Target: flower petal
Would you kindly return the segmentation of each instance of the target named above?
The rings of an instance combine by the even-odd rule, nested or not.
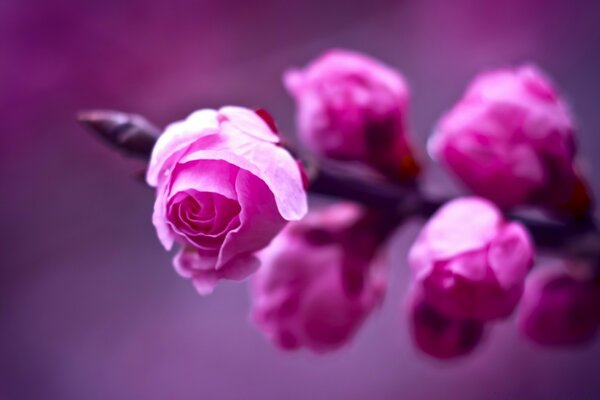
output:
[[[226,106],[219,109],[219,113],[220,117],[224,116],[226,118],[222,122],[222,128],[225,129],[227,124],[230,124],[240,131],[253,137],[272,143],[278,143],[280,140],[279,136],[273,132],[267,123],[254,111],[246,108],[233,106]]]
[[[185,246],[176,254],[173,260],[173,264],[176,271],[180,276],[187,278],[192,277],[202,271],[207,271],[213,269],[216,264],[217,258],[215,252],[215,256],[211,257],[207,255],[200,255],[196,249],[190,246]]]
[[[195,289],[202,295],[206,295],[211,293],[219,280],[223,279],[236,280],[240,280],[245,278],[257,270],[260,263],[254,255],[250,254],[246,254],[235,259],[218,270],[213,269],[217,261],[216,257],[201,255],[193,248],[188,246],[181,249],[175,257],[173,261],[176,271],[183,277],[192,279]]]
[[[172,247],[175,241],[176,236],[168,223],[166,217],[166,199],[167,193],[166,187],[168,183],[164,182],[157,187],[157,195],[153,209],[152,222],[157,232],[158,239],[166,250],[171,250]]]
[[[216,110],[204,109],[193,113],[185,120],[176,122],[169,125],[158,139],[153,149],[146,178],[147,182],[150,186],[157,186],[159,180],[159,176],[165,169],[165,165],[170,158],[175,154],[183,150],[201,137],[216,133],[219,127]]]
[[[494,271],[497,279],[501,286],[507,289],[516,285],[522,285],[533,263],[533,246],[528,234],[522,225],[515,223],[510,223],[503,227],[496,238],[491,243],[488,253],[488,261],[490,266]]]
[[[486,246],[495,235],[502,220],[502,216],[494,205],[483,199],[474,197],[457,199],[449,202],[440,209],[425,227],[423,233],[426,238],[432,258],[439,260],[449,258],[466,251],[472,251]]]
[[[286,150],[271,143],[255,141],[241,135],[223,134],[222,141],[219,146],[215,146],[209,149],[197,148],[190,149],[189,153],[183,156],[180,162],[184,163],[197,160],[223,160],[253,174],[267,185],[274,196],[279,211],[282,217],[289,221],[301,219],[307,213],[307,196],[303,186],[301,174],[294,160]]]
[[[179,162],[172,171],[170,192],[172,196],[182,191],[193,190],[200,192],[217,193],[229,199],[233,200],[237,199],[235,188],[236,177],[239,172],[239,167],[225,161],[219,160],[198,160],[190,162]]]
[[[240,228],[230,231],[225,240],[221,249],[217,269],[230,262],[238,255],[258,251],[266,247],[277,234],[282,230],[286,223],[277,210],[273,195],[263,181],[250,173],[242,170],[237,177],[236,188],[241,209],[240,216]]]
[[[220,279],[237,280],[241,280],[246,278],[257,270],[260,264],[259,260],[254,256],[250,254],[245,255],[237,258],[228,264],[217,270],[204,270],[198,271],[193,275],[192,280],[195,288],[200,295],[206,295],[211,293]]]

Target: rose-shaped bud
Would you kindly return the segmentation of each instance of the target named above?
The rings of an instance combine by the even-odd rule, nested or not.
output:
[[[461,100],[441,120],[429,143],[429,152],[447,167],[469,188],[476,194],[491,200],[503,209],[525,204],[538,204],[560,214],[583,217],[590,211],[591,203],[589,192],[574,163],[576,152],[573,123],[569,110],[549,80],[538,70],[530,65],[513,70],[501,70],[482,74],[474,80]]]
[[[468,318],[484,320],[491,320],[508,316],[513,312],[521,296],[526,276],[531,266],[534,251],[528,234],[523,226],[515,222],[506,222],[497,208],[490,202],[480,198],[470,197],[457,199],[448,203],[435,213],[424,227],[409,252],[409,262],[417,283],[421,286],[428,301],[440,311],[453,318]]]
[[[587,343],[593,339],[600,325],[600,284],[594,281],[576,277],[563,266],[556,265],[550,267],[542,266],[535,270],[527,280],[524,296],[520,306],[518,322],[519,327],[523,334],[535,343],[550,346],[567,346]]]
[[[219,279],[243,279],[257,269],[259,260],[252,254],[265,247],[289,221],[302,219],[307,210],[307,197],[298,165],[291,155],[279,145],[279,138],[266,120],[252,110],[239,107],[224,107],[217,111],[208,109],[196,111],[185,120],[171,124],[159,138],[153,150],[147,176],[148,184],[157,188],[153,219],[160,241],[168,251],[176,241],[183,246],[173,261],[178,273],[192,280],[199,293],[210,293]]]
[[[284,84],[297,103],[297,122],[300,137],[309,149],[320,156],[343,161],[357,161],[365,163],[392,179],[408,180],[413,178],[419,173],[419,168],[412,154],[408,138],[407,120],[409,97],[409,90],[402,75],[390,67],[365,55],[354,52],[341,50],[330,50],[314,61],[304,69],[287,71],[284,76]]]
[[[469,354],[480,344],[484,335],[485,326],[483,322],[472,319],[457,319],[446,316],[429,303],[424,296],[421,289],[415,288],[409,294],[409,299],[408,303],[410,323],[410,332],[414,343],[421,351],[435,358],[442,359],[452,359]]]
[[[349,341],[367,317],[382,300],[386,287],[385,271],[381,264],[373,261],[378,245],[376,227],[362,208],[353,204],[341,203],[322,210],[312,212],[302,221],[289,224],[279,236],[260,255],[263,264],[252,280],[252,318],[260,330],[281,349],[290,350],[305,347],[316,352],[324,352],[336,349]]]

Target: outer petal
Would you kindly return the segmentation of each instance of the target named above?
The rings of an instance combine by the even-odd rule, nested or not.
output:
[[[270,143],[255,140],[239,135],[223,134],[221,142],[208,149],[202,148],[194,148],[187,154],[183,156],[180,162],[187,162],[195,160],[223,160],[251,173],[264,182],[273,194],[279,211],[282,217],[289,221],[301,219],[307,213],[307,196],[303,187],[302,178],[296,163],[290,154],[282,148]]]
[[[488,262],[490,266],[495,273],[496,278],[501,286],[508,289],[517,285],[523,285],[525,278],[531,267],[533,262],[533,246],[528,234],[521,224],[515,223],[510,223],[501,229],[498,236],[494,239],[490,246],[488,253]]]
[[[298,69],[295,68],[285,71],[283,75],[283,81],[284,85],[290,94],[296,97],[300,95],[303,85],[303,73]]]
[[[154,205],[152,219],[153,224],[157,232],[157,235],[161,243],[166,250],[170,250],[175,242],[176,237],[174,233],[167,222],[166,214],[167,186],[167,182],[160,183],[157,188],[157,196]]]
[[[421,351],[433,357],[444,360],[456,358],[471,353],[480,343],[484,335],[485,328],[483,322],[470,319],[453,319],[443,314],[431,304],[427,302],[420,289],[417,287],[412,289],[409,295],[408,308],[410,319],[411,335],[414,342]]]
[[[222,128],[229,124],[230,124],[238,130],[255,138],[272,143],[277,143],[281,140],[278,135],[270,129],[266,122],[253,111],[247,108],[231,106],[227,106],[219,109],[219,115],[222,122]]]
[[[180,250],[173,260],[176,271],[181,275],[187,278],[191,278],[195,288],[200,295],[206,295],[211,293],[219,280],[223,279],[236,280],[244,279],[256,271],[259,265],[258,259],[249,253],[240,257],[218,270],[213,269],[216,262],[216,258],[207,257],[199,255],[193,248],[188,247]]]
[[[253,273],[256,272],[260,265],[260,259],[252,253],[246,253],[248,254],[239,255],[216,271],[220,279],[237,280],[243,280]]]
[[[176,254],[173,260],[173,264],[176,271],[179,275],[185,278],[190,278],[203,271],[209,271],[213,269],[217,261],[217,256],[211,257],[204,255],[200,256],[196,249],[190,246],[185,246]]]
[[[433,267],[434,261],[431,259],[429,249],[426,242],[422,237],[418,237],[410,249],[408,256],[408,261],[414,276],[418,280],[422,279],[430,273]]]
[[[206,295],[211,293],[219,280],[223,279],[232,280],[241,280],[246,278],[255,272],[258,268],[260,264],[259,260],[251,254],[246,254],[245,256],[239,257],[218,270],[213,270],[199,271],[193,276],[192,280],[195,287],[199,294]]]
[[[196,274],[193,279],[192,282],[197,292],[202,296],[211,294],[219,280],[217,273],[213,270],[208,270],[206,271],[202,271]]]
[[[227,235],[220,252],[217,269],[226,264],[232,262],[237,255],[261,250],[268,245],[271,241],[285,226],[286,222],[279,214],[273,195],[263,181],[250,173],[242,170],[237,176],[236,187],[239,202],[242,208],[240,215],[240,227]]]
[[[176,153],[184,149],[201,137],[212,134],[217,132],[219,127],[216,110],[204,109],[193,113],[185,120],[176,122],[168,126],[165,131],[158,139],[153,149],[146,178],[147,182],[150,186],[157,186],[160,174],[164,171],[165,164],[170,157]]]
[[[473,282],[475,285],[484,283],[489,276],[489,269],[487,263],[485,251],[479,250],[480,251],[469,252],[453,258],[447,262],[444,268],[452,273],[462,277],[469,281]]]
[[[397,95],[406,95],[407,91],[407,86],[401,75],[393,69],[383,63],[376,60],[364,54],[352,51],[340,49],[333,49],[328,51],[308,66],[304,71],[305,77],[309,82],[322,79],[329,77],[334,77],[345,74],[362,76],[384,84]]]
[[[348,339],[354,335],[356,331],[371,310],[364,307],[360,299],[352,299],[347,296],[340,280],[339,271],[333,270],[316,278],[304,295],[299,317],[302,322],[302,330],[305,336],[307,346],[316,351],[325,351],[332,350],[346,343]]]
[[[422,234],[428,244],[432,259],[446,259],[464,252],[476,250],[487,245],[496,234],[503,217],[493,204],[483,199],[475,197],[458,198],[449,202],[440,209],[431,219],[424,229]]]
[[[486,248],[478,251],[462,255],[454,258],[448,262],[439,262],[431,274],[421,281],[427,299],[438,309],[448,316],[455,318],[472,318],[487,321],[508,317],[514,310],[521,296],[523,285],[515,284],[507,289],[501,287],[487,264],[487,255]]]

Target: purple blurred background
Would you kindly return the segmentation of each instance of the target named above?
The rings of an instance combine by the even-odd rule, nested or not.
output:
[[[485,343],[473,356],[453,363],[440,363],[421,356],[411,344],[402,307],[408,276],[403,256],[418,230],[417,222],[403,228],[392,242],[392,286],[383,309],[370,319],[350,347],[328,356],[278,353],[249,323],[247,284],[225,283],[211,297],[200,298],[188,282],[177,277],[170,266],[170,256],[161,249],[150,222],[153,194],[130,176],[140,165],[122,158],[92,138],[73,121],[77,109],[104,107],[139,112],[163,125],[201,107],[235,104],[266,107],[286,132],[293,132],[293,104],[281,85],[281,72],[290,65],[302,65],[330,46],[361,50],[400,68],[413,88],[412,121],[416,142],[422,147],[438,116],[456,100],[474,74],[483,69],[533,60],[553,77],[572,105],[580,126],[581,152],[597,198],[600,194],[600,111],[600,4],[596,1],[359,1],[329,0],[294,2],[273,1],[111,0],[4,0],[0,2],[0,112],[2,132],[0,151],[0,218],[2,223],[0,285],[0,399],[382,399],[564,399],[591,399],[600,397],[600,342],[581,350],[543,350],[522,340],[512,320],[496,325]],[[458,190],[433,169],[432,190]]]

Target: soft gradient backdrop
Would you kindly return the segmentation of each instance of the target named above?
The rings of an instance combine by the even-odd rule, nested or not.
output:
[[[597,197],[600,193],[600,4],[596,1],[466,1],[292,1],[92,0],[1,0],[0,5],[0,224],[0,399],[116,399],[328,399],[596,399],[600,394],[600,343],[581,350],[546,351],[521,340],[512,320],[496,325],[485,343],[473,356],[455,363],[440,363],[420,356],[411,344],[402,307],[408,276],[403,256],[418,230],[417,221],[399,231],[389,254],[393,257],[392,285],[383,309],[370,319],[351,346],[335,354],[319,357],[304,353],[287,354],[276,351],[248,322],[248,285],[231,283],[220,286],[212,297],[200,298],[188,282],[175,275],[150,223],[153,193],[130,177],[142,166],[119,157],[76,125],[73,114],[79,109],[103,107],[143,113],[162,126],[198,108],[232,103],[269,109],[285,132],[293,133],[293,104],[281,85],[281,72],[290,65],[302,65],[330,46],[362,50],[404,71],[413,91],[411,118],[417,144],[423,146],[439,115],[459,97],[469,80],[482,69],[530,61],[540,64],[555,80],[572,105],[579,122],[581,151]],[[445,193],[459,190],[434,168],[428,181],[431,190]]]

